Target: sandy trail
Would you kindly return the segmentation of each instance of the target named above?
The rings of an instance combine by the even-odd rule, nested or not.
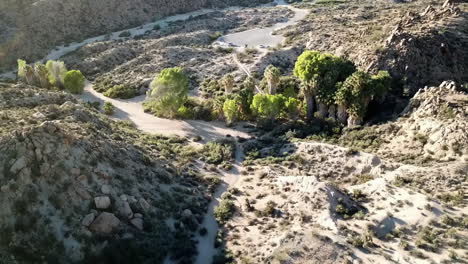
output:
[[[101,105],[105,102],[110,102],[117,108],[112,118],[123,120],[130,120],[141,130],[149,133],[167,135],[167,136],[174,135],[185,137],[201,136],[204,141],[210,141],[230,135],[234,137],[243,137],[248,138],[249,136],[246,131],[240,127],[234,128],[227,128],[224,123],[219,121],[209,122],[197,120],[174,120],[155,117],[154,115],[144,112],[142,103],[145,99],[145,95],[126,100],[108,98],[94,90],[92,84],[88,83],[83,94],[79,95],[80,99],[86,102],[100,101]]]

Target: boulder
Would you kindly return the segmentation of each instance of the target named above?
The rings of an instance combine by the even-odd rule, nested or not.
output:
[[[99,233],[108,234],[112,232],[119,226],[120,222],[120,220],[113,214],[107,212],[103,212],[94,220],[90,226],[90,230]]]

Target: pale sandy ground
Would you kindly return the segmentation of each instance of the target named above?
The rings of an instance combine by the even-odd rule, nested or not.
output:
[[[238,208],[235,217],[227,223],[227,248],[236,254],[243,263],[278,263],[393,263],[437,263],[449,259],[448,248],[441,248],[439,253],[423,251],[427,258],[421,259],[411,256],[410,251],[403,250],[399,244],[400,238],[387,240],[373,237],[373,241],[377,246],[369,250],[356,248],[347,241],[354,236],[365,236],[368,224],[374,225],[375,236],[385,237],[388,233],[405,227],[410,230],[405,232],[406,240],[412,248],[417,238],[417,228],[429,226],[432,221],[440,221],[445,214],[452,217],[468,213],[468,208],[451,208],[435,201],[426,195],[403,187],[397,187],[392,184],[397,176],[405,176],[412,172],[431,170],[427,168],[383,161],[378,156],[362,152],[351,156],[347,152],[346,148],[320,143],[295,143],[281,150],[301,155],[304,161],[264,166],[255,166],[238,181],[235,187],[239,189],[240,194],[235,196],[234,200]],[[366,202],[361,203],[367,212],[363,219],[355,219],[343,220],[334,213],[339,200],[348,201],[350,199],[339,190],[361,190],[366,196]],[[276,209],[282,213],[280,217],[260,217],[246,209],[245,198],[256,210],[263,210],[269,200],[276,203]],[[332,247],[321,253],[319,257],[314,250],[323,247],[324,239],[312,239],[300,234],[316,234],[332,239],[325,244],[329,246],[336,244],[348,245],[337,253]],[[373,175],[374,179],[362,184],[352,185],[344,183],[344,179],[350,179],[364,173]],[[302,238],[296,248],[290,248],[291,236]],[[455,249],[459,256],[464,256],[467,250]],[[462,230],[457,234],[466,237],[467,232]],[[340,187],[327,183],[334,180]],[[352,262],[342,262],[345,258]],[[323,177],[330,179],[324,182]],[[303,250],[303,246],[309,249]]]
[[[292,10],[295,14],[293,18],[289,19],[285,22],[276,24],[270,27],[262,28],[256,28],[249,30],[226,35],[221,37],[217,42],[221,45],[229,45],[230,43],[238,47],[242,48],[246,47],[251,48],[259,48],[276,47],[284,41],[284,36],[280,35],[273,35],[276,30],[282,29],[288,26],[294,25],[306,17],[309,11],[304,9],[299,9],[286,4],[284,0],[276,0],[275,3],[279,6],[283,6],[287,7]]]
[[[144,95],[133,98],[128,100],[108,98],[92,89],[92,84],[88,83],[83,94],[78,97],[86,102],[100,101],[101,105],[105,102],[111,102],[116,108],[115,114],[111,117],[121,120],[130,120],[141,130],[149,133],[167,135],[167,136],[174,135],[185,137],[201,136],[204,141],[210,141],[230,135],[234,137],[249,137],[246,130],[239,127],[233,129],[226,127],[223,122],[208,122],[197,120],[174,120],[155,117],[154,115],[144,112],[142,103],[145,99]]]

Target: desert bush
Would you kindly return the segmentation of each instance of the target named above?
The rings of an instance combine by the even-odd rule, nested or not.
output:
[[[213,112],[213,100],[209,99],[210,100],[199,100],[195,98],[188,98],[184,105],[179,108],[177,112],[177,118],[186,119],[200,120],[211,121],[216,118]]]
[[[103,110],[106,115],[111,115],[113,114],[115,110],[115,106],[110,102],[105,102],[103,106]]]
[[[280,117],[281,112],[283,109],[285,104],[286,98],[282,95],[258,94],[257,93],[254,97],[251,105],[251,109],[254,115],[262,119],[266,119],[273,120]]]
[[[213,142],[209,142],[205,145],[201,151],[203,158],[207,163],[212,164],[216,164],[216,165],[220,164],[224,161],[231,161],[235,156],[235,148],[236,150],[235,143],[231,140],[226,140],[220,140]]]
[[[228,125],[231,125],[239,119],[239,113],[240,115],[239,109],[239,105],[236,99],[229,99],[225,101],[223,105],[223,111],[226,121]]]
[[[214,214],[215,218],[218,222],[218,223],[223,224],[227,222],[233,215],[235,211],[235,207],[234,202],[228,199],[223,199],[220,203],[214,210]]]
[[[122,84],[120,85],[115,85],[113,86],[105,92],[104,91],[103,95],[110,98],[114,98],[129,99],[134,97],[137,95],[137,91],[133,88],[129,86]]]
[[[46,67],[48,71],[48,78],[51,84],[56,87],[60,89],[64,89],[64,79],[66,72],[67,74],[67,69],[63,61],[54,61],[50,60],[46,63]]]
[[[64,77],[64,83],[65,89],[72,93],[77,94],[79,94],[83,92],[85,85],[85,78],[81,72],[82,71],[76,70],[71,70],[66,73]]]
[[[176,116],[179,109],[182,106],[186,103],[188,96],[189,81],[183,70],[179,67],[165,69],[154,79],[150,85],[151,89],[149,97],[144,104],[145,110],[153,113],[158,116],[172,118]]]
[[[278,86],[278,93],[282,94],[286,97],[290,97],[297,98],[299,94],[300,90],[300,81],[293,76],[283,76],[282,78],[281,76]]]

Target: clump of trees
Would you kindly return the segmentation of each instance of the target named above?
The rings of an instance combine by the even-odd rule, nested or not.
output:
[[[374,75],[357,70],[355,65],[350,61],[344,58],[330,54],[317,51],[306,51],[299,56],[295,65],[293,76],[282,76],[280,69],[272,65],[267,66],[259,83],[255,78],[262,76],[258,74],[247,77],[242,81],[238,81],[230,73],[219,79],[205,79],[202,83],[200,88],[206,97],[204,101],[187,100],[188,80],[179,67],[164,70],[152,83],[149,99],[145,105],[146,109],[162,117],[199,118],[207,120],[216,119],[224,119],[228,125],[244,120],[254,120],[261,124],[270,124],[277,120],[293,120],[304,117],[310,121],[314,118],[329,119],[350,126],[360,125],[365,117],[369,103],[373,100],[381,100],[389,89],[391,80],[388,72],[382,71]]]
[[[18,76],[19,80],[30,85],[48,89],[55,88],[61,90],[67,90],[72,93],[81,93],[84,89],[86,80],[82,73],[76,70],[68,71],[63,61],[57,61],[49,60],[45,65],[41,63],[29,64],[25,61],[20,59],[18,62]]]
[[[144,104],[145,111],[151,112],[160,117],[175,118],[179,109],[187,102],[188,96],[189,80],[183,71],[183,69],[179,67],[163,69],[156,78],[151,82],[149,94],[147,100]]]
[[[390,86],[390,75],[386,72],[382,71],[375,75],[371,75],[361,71],[356,71],[355,65],[350,61],[340,57],[325,53],[321,53],[317,51],[305,51],[298,59],[295,65],[294,75],[301,80],[301,90],[304,95],[307,107],[307,113],[306,115],[309,120],[313,118],[315,110],[317,110],[317,117],[336,119],[342,123],[349,126],[360,125],[366,113],[369,102],[374,99],[384,96]]]

